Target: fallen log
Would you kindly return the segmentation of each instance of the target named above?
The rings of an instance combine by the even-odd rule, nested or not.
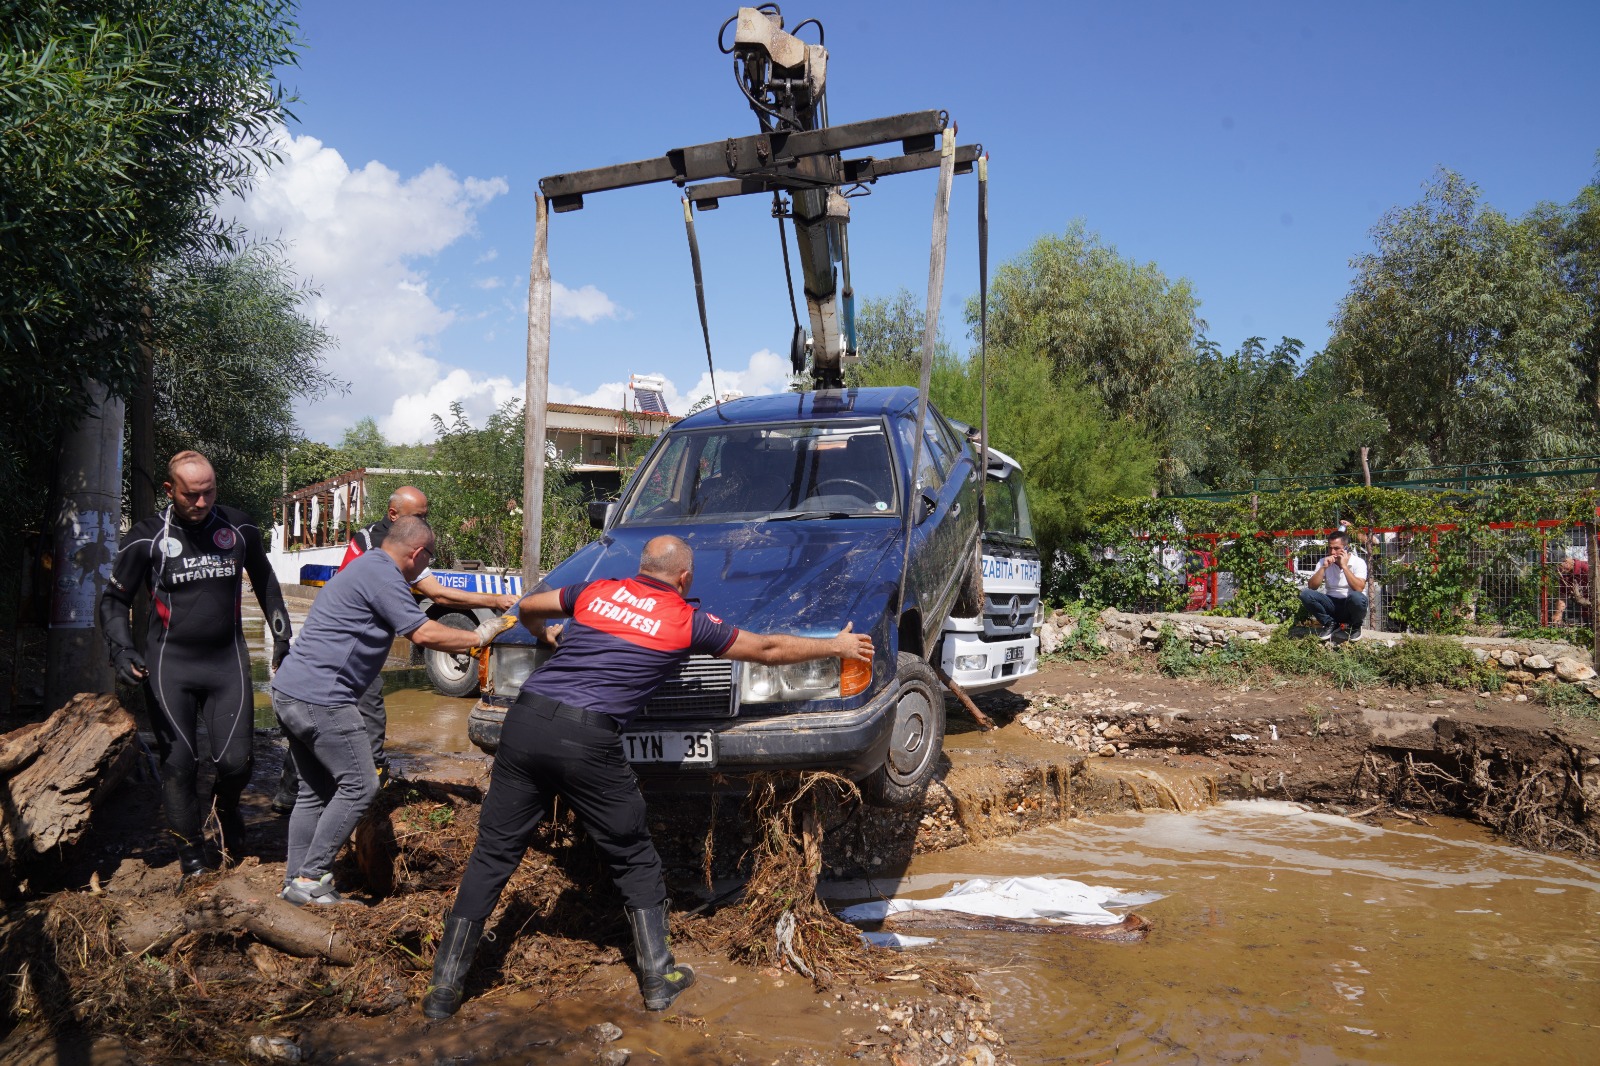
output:
[[[259,887],[242,874],[234,874],[224,878],[185,904],[166,908],[125,905],[113,931],[124,950],[137,955],[161,955],[186,933],[225,933],[243,931],[276,950],[300,958],[320,957],[338,965],[352,965],[357,955],[350,940],[320,916],[279,899],[272,890]]]
[[[983,731],[990,731],[995,728],[995,724],[971,699],[969,695],[940,668],[936,664],[934,668],[936,675],[941,682],[958,700]]]
[[[31,860],[79,840],[88,827],[94,804],[122,779],[131,764],[132,743],[136,729],[134,720],[113,695],[83,693],[75,696],[42,723],[34,723],[0,737],[0,867],[14,870]]]

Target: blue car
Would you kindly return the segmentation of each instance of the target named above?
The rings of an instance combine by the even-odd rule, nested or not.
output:
[[[625,747],[644,787],[708,788],[712,782],[764,771],[831,770],[858,782],[868,803],[899,808],[917,801],[939,764],[944,728],[944,695],[929,662],[951,611],[976,614],[981,604],[976,465],[963,437],[931,405],[922,431],[920,471],[912,473],[919,395],[910,388],[872,388],[744,398],[693,414],[661,436],[615,503],[596,504],[591,516],[603,534],[547,574],[546,587],[635,574],[644,543],[661,534],[678,535],[696,551],[694,597],[727,621],[751,631],[831,636],[847,623],[872,636],[877,654],[870,667],[832,660],[777,667],[698,656],[690,659],[624,732]],[[469,719],[472,742],[493,753],[505,710],[541,654],[532,635],[519,626],[496,642],[486,663],[484,693]]]

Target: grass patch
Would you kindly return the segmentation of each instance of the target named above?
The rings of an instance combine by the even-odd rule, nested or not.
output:
[[[1072,631],[1064,635],[1056,651],[1046,657],[1052,660],[1079,661],[1092,661],[1100,659],[1106,654],[1106,649],[1098,642],[1101,630],[1097,612],[1087,601],[1072,601],[1056,609],[1055,614],[1057,618],[1064,614],[1071,620]]]
[[[1479,664],[1471,651],[1456,642],[1437,637],[1415,636],[1401,641],[1392,648],[1376,643],[1361,644],[1355,653],[1367,661],[1381,679],[1391,684],[1410,686],[1437,684],[1463,688],[1475,673]]]
[[[1552,681],[1543,681],[1537,687],[1535,699],[1552,710],[1566,716],[1600,720],[1600,703],[1585,689],[1578,685]]]
[[[1320,678],[1341,689],[1354,689],[1384,683],[1399,686],[1440,685],[1497,692],[1504,680],[1500,672],[1478,662],[1471,651],[1452,641],[1434,637],[1412,637],[1392,647],[1372,640],[1332,646],[1311,636],[1289,637],[1287,628],[1280,627],[1264,642],[1230,640],[1226,646],[1209,652],[1195,652],[1170,624],[1163,626],[1156,648],[1156,668],[1168,677],[1201,677],[1224,685],[1266,676]]]

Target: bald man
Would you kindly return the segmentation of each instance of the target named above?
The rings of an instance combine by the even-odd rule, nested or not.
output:
[[[385,517],[354,532],[340,566],[341,572],[363,554],[382,546],[396,521],[403,517],[428,518],[429,498],[418,487],[406,485],[396,489],[389,499]],[[471,608],[485,608],[498,612],[509,611],[518,600],[513,594],[479,594],[444,586],[425,567],[412,583],[414,590],[438,604]],[[357,701],[380,780],[388,776],[388,760],[385,753],[386,707],[383,695],[383,679],[380,672]],[[288,814],[293,810],[298,792],[298,777],[292,756],[286,754],[279,783],[271,805],[275,813]]]
[[[164,810],[185,877],[200,873],[214,865],[204,847],[201,803],[197,795],[199,756],[198,725],[203,721],[215,774],[212,795],[218,817],[224,862],[237,862],[245,852],[245,827],[238,803],[252,771],[253,701],[247,646],[241,624],[242,576],[248,573],[273,643],[274,668],[288,651],[292,627],[278,582],[268,561],[258,526],[241,511],[217,504],[216,472],[203,454],[187,450],[172,457],[163,489],[171,502],[162,515],[137,522],[124,538],[97,613],[120,681],[129,685],[149,684],[151,722],[160,761]],[[153,603],[143,655],[136,647],[130,617],[132,601],[140,588],[148,589]]]
[[[404,515],[393,522],[380,547],[359,556],[317,595],[302,632],[272,682],[272,703],[302,776],[289,825],[283,899],[298,906],[344,903],[331,878],[334,859],[377,793],[379,782],[357,701],[380,672],[397,633],[421,646],[454,653],[478,648],[495,631],[496,619],[474,631],[460,630],[426,618],[410,591],[433,558],[435,536],[424,520]]]
[[[422,1010],[429,1018],[444,1018],[459,1009],[464,981],[485,923],[556,794],[564,797],[605,857],[625,902],[645,1006],[652,1011],[665,1009],[695,979],[691,967],[677,964],[667,945],[667,895],[661,863],[647,827],[645,803],[622,747],[621,730],[692,653],[777,665],[827,658],[872,661],[871,637],[845,629],[829,639],[746,633],[684,600],[693,581],[693,553],[682,539],[662,535],[644,545],[638,576],[623,580],[599,580],[524,596],[519,605],[521,621],[531,629],[545,619],[570,616],[554,654],[528,678],[505,718],[488,793],[480,813],[477,839],[440,944]]]

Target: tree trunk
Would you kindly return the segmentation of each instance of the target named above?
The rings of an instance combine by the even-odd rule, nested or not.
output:
[[[0,867],[12,872],[64,845],[76,842],[87,828],[95,803],[124,777],[130,762],[136,723],[113,695],[79,694],[44,722],[32,724],[0,737]]]
[[[153,909],[126,905],[112,929],[125,950],[136,955],[161,955],[184,934],[192,932],[247,932],[259,941],[285,953],[300,958],[322,957],[338,965],[352,965],[356,960],[355,948],[344,935],[315,913],[297,907],[276,897],[274,884],[264,887],[253,882],[248,871],[225,876],[196,900]]]
[[[53,529],[53,583],[46,658],[45,707],[58,708],[77,692],[111,692],[113,680],[106,647],[96,624],[96,606],[109,578],[117,546],[121,515],[121,469],[124,403],[99,382],[89,381],[85,387],[90,402],[88,411],[75,426],[63,428],[51,514]]]

